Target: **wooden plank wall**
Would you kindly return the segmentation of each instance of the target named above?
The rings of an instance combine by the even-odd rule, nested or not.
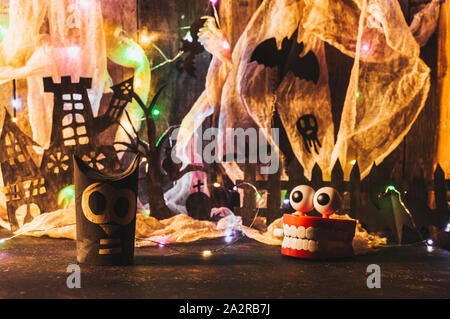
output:
[[[423,110],[403,142],[381,164],[378,169],[392,181],[400,184],[404,182],[411,182],[414,176],[424,175],[427,181],[431,181],[433,173],[437,163],[438,136],[440,112],[440,103],[437,90],[437,54],[438,47],[437,32],[431,38],[426,46],[422,48],[421,57],[431,69],[431,87],[429,97]],[[326,51],[329,68],[331,93],[335,102],[333,106],[333,118],[339,121],[348,81],[353,61],[329,45]],[[254,11],[262,1],[258,0],[241,1],[223,0],[221,4],[220,12],[223,28],[226,32],[233,46]],[[409,24],[414,14],[418,12],[430,0],[401,0],[399,2]],[[236,24],[236,19],[244,19]]]
[[[450,72],[448,71],[450,64],[450,4],[448,1],[442,4],[440,16],[438,35],[438,93],[440,101],[440,106],[439,137],[438,153],[437,158],[443,169],[446,174],[446,178],[450,180]]]
[[[181,46],[181,40],[186,34],[187,30],[181,28],[188,26],[197,19],[204,15],[213,15],[213,11],[207,0],[164,1],[157,0],[127,0],[136,2],[139,30],[146,29],[157,37],[156,44],[164,51],[167,56],[172,57],[176,55]],[[166,88],[160,99],[158,106],[171,124],[179,124],[192,106],[205,87],[205,79],[211,58],[210,54],[205,52],[196,57],[195,65],[197,70],[195,78],[182,71],[181,60],[156,70],[152,74],[152,91],[165,84]],[[219,10],[221,25],[232,46],[235,44],[254,12],[263,0],[221,0]],[[148,53],[155,65],[163,61],[154,49],[148,49]],[[159,132],[165,128],[165,121],[163,117],[157,123]]]
[[[153,0],[102,0],[102,8],[105,18],[113,21],[115,25],[121,26],[126,33],[139,43],[144,30],[148,31],[155,40],[155,44],[170,58],[176,56],[181,46],[181,41],[189,30],[182,29],[209,12],[208,0],[200,0],[168,1]],[[206,75],[210,62],[211,56],[206,52],[196,57],[196,64],[197,70],[195,78],[185,73],[182,68],[182,58],[174,63],[168,64],[152,72],[150,97],[154,95],[155,90],[164,85],[166,87],[159,99],[158,107],[161,111],[161,116],[157,121],[157,129],[161,134],[167,127],[167,123],[175,124],[179,123],[190,109],[198,97],[204,89]],[[118,83],[132,76],[133,70],[116,65],[108,60],[108,70],[114,82]],[[146,54],[153,66],[164,61],[161,55],[152,47],[145,47]],[[102,107],[100,114],[106,107],[110,97],[106,96],[102,101]]]
[[[156,0],[102,0],[102,7],[105,17],[122,26],[124,30],[138,41],[138,30],[146,29],[156,36],[156,44],[170,57],[176,55],[181,46],[181,41],[187,31],[181,27],[188,26],[196,19],[206,14],[211,15],[212,11],[206,0],[163,1]],[[437,80],[438,74],[437,60],[438,38],[436,33],[422,50],[422,57],[432,70],[432,88],[425,107],[402,144],[380,165],[379,169],[385,170],[386,175],[395,181],[411,179],[413,175],[425,174],[427,180],[431,180],[436,163],[439,123],[441,114]],[[197,78],[192,78],[181,69],[181,60],[177,63],[172,63],[152,72],[152,91],[166,83],[167,86],[158,104],[163,116],[157,121],[158,131],[162,132],[166,126],[164,115],[171,124],[179,124],[204,89],[206,75],[211,56],[205,52],[196,58]],[[221,0],[219,9],[222,27],[233,46],[262,0]],[[350,65],[346,58],[331,48],[327,48],[327,56],[330,66],[330,85],[336,88],[345,84]],[[132,70],[109,63],[109,71],[115,83],[132,75]],[[405,12],[411,16],[427,1],[419,0],[402,0],[402,5]],[[162,57],[151,47],[147,52],[154,65],[162,62]],[[19,115],[19,124],[28,134],[27,115],[23,110]],[[18,81],[19,96],[26,102],[26,81]],[[343,101],[341,94],[345,94],[346,89],[334,89],[332,93],[335,101]],[[333,116],[338,118],[342,107],[337,104],[333,106]],[[0,94],[10,96],[11,88],[5,83]],[[109,101],[109,97],[105,97],[104,101]]]
[[[229,41],[232,48],[233,48],[247,25],[253,14],[262,2],[262,0],[222,0],[220,3],[219,13],[221,22],[221,26]]]
[[[436,32],[422,50],[421,57],[431,69],[431,90],[425,106],[403,143],[398,146],[396,150],[387,157],[378,169],[384,172],[384,175],[394,182],[400,183],[409,182],[416,176],[424,175],[427,181],[431,181],[437,162],[438,136],[440,112],[440,102],[438,98],[437,71],[437,57],[438,41]],[[262,0],[221,0],[219,10],[222,27],[233,48],[256,8],[261,4]],[[344,101],[346,90],[339,88],[347,82],[346,78],[349,74],[351,64],[345,56],[328,47],[327,52],[327,58],[330,66],[331,86],[338,88],[333,91],[335,101]],[[414,14],[424,6],[430,0],[401,0],[401,6],[409,23]],[[335,104],[333,108],[333,117],[339,118],[343,106]],[[188,101],[182,102],[183,94],[177,94],[175,100],[183,107],[188,107]],[[183,114],[186,110],[182,108],[177,114]],[[201,84],[188,84],[198,88]],[[202,7],[203,2],[201,0],[198,7]],[[161,8],[162,4],[158,3],[157,7]],[[191,6],[192,10],[198,9]]]
[[[201,0],[168,1],[152,0],[137,0],[140,30],[146,28],[151,34],[156,36],[156,43],[169,58],[176,55],[181,47],[183,38],[189,30],[183,29],[202,16],[209,13],[208,1]],[[204,89],[206,75],[211,57],[206,51],[196,57],[196,78],[189,75],[182,69],[182,60],[164,66],[152,72],[152,91],[165,84],[166,87],[159,101],[158,106],[161,110],[163,116],[157,121],[158,129],[160,133],[166,126],[164,115],[171,124],[179,124]],[[163,61],[162,57],[151,47],[147,52],[155,66]]]

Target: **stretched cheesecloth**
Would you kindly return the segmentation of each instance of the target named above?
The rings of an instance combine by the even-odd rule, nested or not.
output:
[[[135,69],[135,82],[138,78],[140,85],[135,85],[135,90],[145,102],[147,98],[150,85],[150,66],[144,51],[117,26],[110,21],[103,18],[101,0],[9,0],[9,30],[0,45],[0,82],[2,83],[16,79],[26,79],[28,88],[26,105],[29,113],[29,118],[34,140],[44,148],[49,147],[52,123],[53,101],[53,93],[44,93],[42,78],[52,76],[55,82],[59,82],[61,77],[70,75],[73,82],[77,82],[80,77],[92,78],[92,87],[88,92],[94,115],[97,115],[103,92],[109,90],[108,86],[112,84],[107,71],[107,58],[118,64]],[[140,127],[142,112],[135,102],[130,108],[136,126]]]
[[[31,125],[34,139],[45,148],[50,141],[53,106],[53,95],[43,92],[43,77],[53,76],[55,81],[60,81],[60,76],[71,75],[73,82],[78,81],[79,77],[92,77],[93,83],[90,93],[95,113],[98,109],[100,99],[104,89],[107,77],[106,66],[106,49],[100,4],[95,1],[86,8],[75,6],[74,1],[64,0],[29,0],[23,1],[11,0],[9,8],[10,27],[6,36],[0,46],[0,81],[7,81],[15,79],[27,78],[28,94],[27,102]]]
[[[213,56],[204,91],[182,123],[185,134],[180,134],[177,143],[177,154],[186,164],[194,162],[193,133],[215,109],[219,111],[219,129],[222,133],[225,128],[271,127],[274,101],[277,101],[279,114],[295,155],[305,169],[305,174],[309,176],[316,161],[327,179],[336,159],[340,159],[347,177],[351,168],[350,160],[357,159],[363,177],[368,173],[373,162],[381,162],[401,141],[422,109],[429,89],[429,69],[419,57],[420,46],[434,30],[433,19],[417,16],[414,29],[407,26],[396,0],[296,0],[265,0],[255,13],[230,55],[218,46],[206,46]],[[195,220],[183,214],[161,221],[139,214],[137,218],[137,246],[154,245],[154,240],[167,243],[184,242],[224,236],[224,230],[235,227],[243,231],[246,236],[267,244],[280,245],[282,240],[274,235],[274,229],[282,228],[280,218],[266,228],[256,230],[242,226],[239,218],[229,213],[217,223]],[[280,49],[283,39],[292,35],[298,29],[298,40],[305,44],[304,54],[312,50],[320,63],[320,74],[317,84],[299,79],[289,72],[278,87],[274,88],[273,81],[278,71],[249,61],[254,50],[261,42],[274,37]],[[354,59],[354,63],[336,141],[334,141],[327,67],[324,51],[325,41]],[[17,232],[33,236],[45,236],[75,239],[75,215],[73,207],[55,212],[39,215]],[[0,68],[0,78],[7,81],[9,72],[25,72],[27,76],[33,75],[30,70],[43,70],[29,67],[42,56],[46,56],[45,46],[37,50],[24,49],[10,38],[11,53],[6,60],[6,42],[2,43],[0,63],[8,69]],[[299,117],[309,113],[315,116],[319,124],[318,138],[322,144],[317,153],[308,153],[295,125]],[[18,22],[23,30],[36,34],[45,9],[50,4],[57,5],[57,1],[27,0],[30,21]],[[360,253],[386,240],[369,234],[358,226],[354,242],[355,252]],[[179,182],[179,189],[166,196],[167,201],[177,207],[180,196],[185,196],[191,187],[190,183]],[[226,169],[232,179],[243,178],[241,170],[234,164],[228,164]],[[202,36],[208,41],[223,42],[223,34],[215,31]],[[30,43],[24,40],[22,44],[40,48],[35,37],[30,35]],[[426,8],[435,15],[437,3],[433,2]],[[3,227],[8,227],[7,223],[0,220]],[[97,76],[101,77],[105,74],[99,71]],[[15,57],[23,57],[14,63]]]
[[[379,163],[398,146],[411,127],[424,105],[430,86],[429,69],[420,58],[420,44],[424,44],[434,31],[439,10],[439,2],[433,2],[416,15],[411,29],[407,24],[397,0],[281,0],[275,1],[265,0],[256,11],[233,49],[231,63],[224,64],[218,57],[217,50],[209,48],[214,57],[209,70],[205,91],[181,124],[182,133],[177,140],[177,155],[187,163],[192,159],[188,146],[193,137],[193,133],[207,116],[211,115],[214,108],[219,110],[219,131],[222,135],[223,148],[229,142],[224,134],[225,128],[271,127],[275,100],[280,118],[294,153],[305,170],[306,177],[310,177],[312,169],[316,163],[321,167],[325,179],[329,178],[336,159],[340,160],[347,179],[351,170],[353,160],[357,160],[363,178],[368,174],[373,163]],[[320,71],[317,83],[296,77],[289,71],[278,86],[273,86],[278,73],[276,68],[266,67],[256,61],[250,62],[252,54],[257,46],[267,39],[275,38],[279,49],[284,38],[292,36],[298,30],[297,41],[304,43],[305,48],[302,55],[312,51],[319,61]],[[336,141],[334,135],[327,63],[334,63],[325,59],[325,42],[354,59]],[[306,114],[313,114],[318,123],[318,139],[321,145],[317,153],[308,151],[296,126],[297,119]],[[243,178],[242,171],[234,164],[223,164],[232,180]],[[270,142],[272,137],[265,136]]]

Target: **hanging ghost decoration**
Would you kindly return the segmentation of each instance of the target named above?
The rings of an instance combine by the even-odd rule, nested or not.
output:
[[[81,263],[105,265],[124,265],[133,263],[137,199],[138,175],[138,157],[136,157],[128,169],[120,175],[108,176],[90,167],[79,158],[74,156],[74,178],[76,198],[77,257],[77,261]]]
[[[45,148],[49,145],[52,120],[52,97],[44,93],[42,82],[43,77],[53,77],[56,82],[62,76],[70,75],[75,83],[80,77],[87,77],[92,78],[92,87],[89,92],[95,115],[98,109],[107,78],[106,61],[106,48],[100,2],[96,1],[53,0],[49,1],[39,0],[32,1],[10,1],[9,13],[10,21],[10,27],[6,36],[0,46],[0,80],[5,81],[23,78],[27,78],[28,95],[27,102],[31,127],[33,131],[33,139]]]
[[[339,159],[348,180],[354,160],[358,161],[362,179],[368,174],[374,162],[378,164],[397,147],[409,130],[423,107],[430,87],[429,69],[419,56],[420,48],[404,18],[397,0],[352,0],[343,2],[330,0],[265,0],[256,11],[234,48],[232,56],[232,66],[226,76],[222,87],[212,82],[208,90],[220,95],[219,132],[224,132],[227,127],[245,128],[253,125],[262,128],[273,128],[274,114],[279,117],[293,153],[304,169],[306,177],[310,177],[316,162],[321,169],[325,179],[329,179],[335,162]],[[341,113],[337,121],[333,118],[329,79],[328,62],[325,53],[325,44],[334,47],[353,61]],[[238,167],[224,164],[232,179],[243,177]],[[306,115],[310,120],[311,129],[303,126]],[[186,118],[195,119],[198,109],[193,110]],[[180,128],[187,127],[192,123],[185,121]],[[266,133],[266,139],[273,144],[272,137]],[[221,140],[226,144],[226,136]]]

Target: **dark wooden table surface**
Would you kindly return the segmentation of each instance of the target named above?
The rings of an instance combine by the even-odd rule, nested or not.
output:
[[[201,250],[218,247],[223,241],[213,240],[175,246],[179,249],[198,253],[198,255],[187,255],[164,248],[150,247],[136,249],[135,265],[122,267],[81,266],[81,289],[70,289],[66,287],[67,266],[76,262],[75,241],[60,239],[20,237],[0,245],[0,298],[450,298],[450,252],[438,249],[428,253],[425,247],[419,246],[384,248],[372,254],[334,261],[314,261],[300,260],[282,256],[279,247],[265,245],[249,239],[242,240],[230,247],[208,258],[201,257]],[[369,289],[366,284],[368,264],[378,264],[381,268],[381,289]],[[0,238],[8,237],[9,233],[0,229]]]

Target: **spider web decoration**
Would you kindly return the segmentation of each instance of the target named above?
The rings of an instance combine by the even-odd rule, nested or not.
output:
[[[112,87],[114,93],[107,111],[101,116],[94,118],[87,91],[91,86],[91,78],[80,78],[79,83],[73,83],[70,77],[61,77],[61,83],[54,83],[52,78],[44,78],[44,91],[54,93],[54,101],[53,118],[50,147],[44,151],[40,166],[36,165],[32,158],[39,158],[31,146],[39,145],[22,132],[5,109],[0,110],[0,144],[5,151],[0,153],[0,163],[2,171],[4,184],[3,191],[6,195],[8,216],[13,231],[19,228],[16,213],[17,208],[23,205],[27,205],[27,215],[24,222],[31,221],[30,205],[34,203],[39,206],[42,213],[57,209],[57,197],[60,190],[66,186],[73,184],[73,155],[79,156],[91,167],[104,172],[113,173],[122,169],[116,151],[112,145],[101,145],[98,139],[99,134],[118,122],[124,110],[135,94],[133,90],[133,78],[127,80]]]

